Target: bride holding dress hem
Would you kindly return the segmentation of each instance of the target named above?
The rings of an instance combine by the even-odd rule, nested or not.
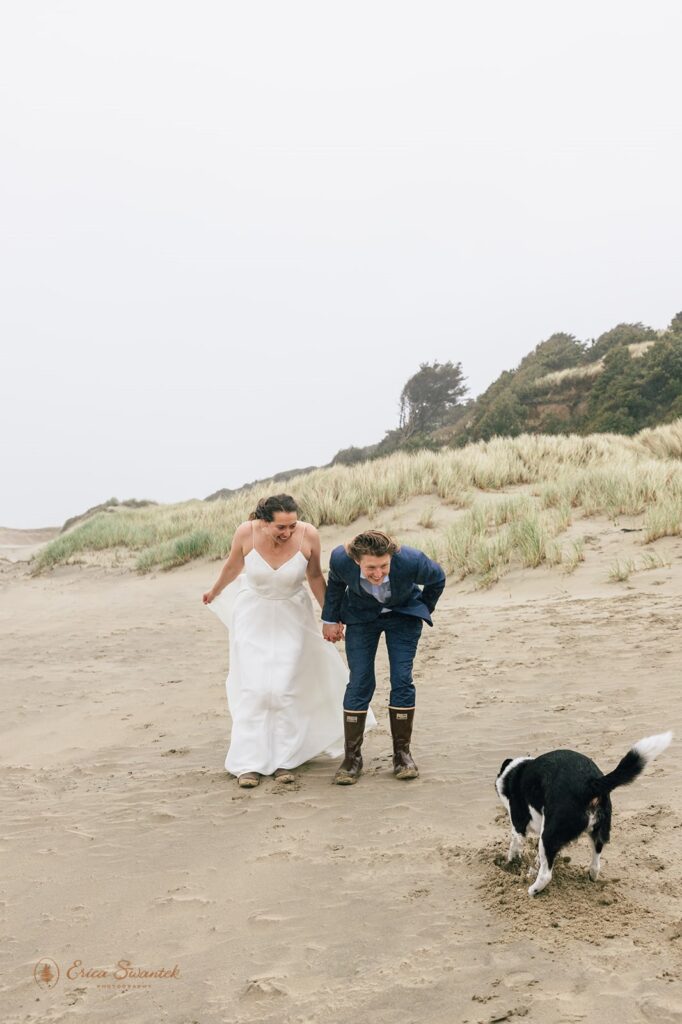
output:
[[[293,769],[322,753],[336,759],[344,750],[343,699],[349,672],[333,644],[322,638],[304,582],[306,578],[320,609],[324,603],[326,585],[320,562],[320,537],[314,526],[298,520],[298,506],[290,495],[276,495],[260,501],[248,520],[235,530],[230,553],[213,587],[203,595],[203,601],[229,629],[230,668],[226,683],[228,704],[233,725],[225,766],[245,789],[258,786],[261,776],[273,775],[280,782],[294,782]],[[366,729],[377,723],[370,709]],[[339,623],[336,638],[343,639],[343,625]]]

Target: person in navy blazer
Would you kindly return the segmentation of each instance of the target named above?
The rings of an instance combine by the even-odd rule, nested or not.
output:
[[[367,711],[376,686],[375,659],[381,633],[385,634],[390,667],[389,715],[393,742],[393,771],[398,780],[416,778],[419,773],[410,751],[416,695],[412,674],[413,664],[424,621],[433,626],[432,614],[445,585],[445,574],[441,566],[417,549],[401,545],[381,531],[368,531],[332,551],[322,618],[324,639],[334,642],[343,639],[345,626],[346,652],[350,674],[344,698],[345,757],[334,778],[337,784],[347,785],[356,783],[362,770],[361,750]]]

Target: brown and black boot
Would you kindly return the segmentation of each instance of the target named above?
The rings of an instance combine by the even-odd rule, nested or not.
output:
[[[397,708],[389,707],[390,724],[393,741],[393,768],[395,777],[402,780],[415,778],[419,777],[419,772],[410,752],[410,744],[415,708]]]
[[[345,755],[344,760],[336,772],[333,782],[340,785],[351,785],[356,783],[362,771],[363,762],[361,752],[367,712],[343,710],[344,723]]]

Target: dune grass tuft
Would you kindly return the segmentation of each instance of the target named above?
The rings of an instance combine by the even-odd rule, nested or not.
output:
[[[646,511],[644,522],[645,542],[651,542],[665,536],[680,536],[682,532],[682,495],[671,494],[670,496],[654,502]]]
[[[611,566],[608,573],[608,579],[613,582],[622,582],[627,581],[632,574],[638,572],[642,572],[664,567],[670,564],[657,551],[650,551],[642,554],[638,560],[633,558],[622,560],[616,560]]]

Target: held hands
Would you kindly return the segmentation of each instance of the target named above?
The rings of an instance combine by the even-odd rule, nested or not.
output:
[[[344,624],[340,622],[333,624],[324,623],[322,631],[324,639],[333,643],[337,642],[344,639]]]

